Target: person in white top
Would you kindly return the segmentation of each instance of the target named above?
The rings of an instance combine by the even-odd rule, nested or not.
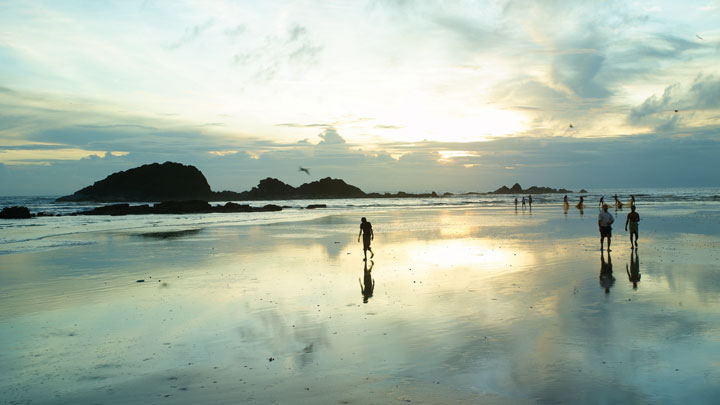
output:
[[[601,250],[603,250],[603,246],[604,238],[607,238],[607,251],[610,252],[611,238],[611,226],[614,221],[613,217],[608,211],[608,205],[603,203],[602,210],[598,216],[598,224],[600,232]]]

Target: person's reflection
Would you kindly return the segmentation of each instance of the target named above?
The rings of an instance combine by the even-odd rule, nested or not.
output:
[[[579,211],[580,215],[583,216],[584,212],[585,205],[584,202],[584,197],[580,195],[578,205],[577,203],[576,207]]]
[[[634,250],[631,254],[631,261],[628,269],[628,265],[626,265],[626,271],[628,275],[630,281],[633,285],[633,289],[636,290],[637,288],[637,283],[641,280],[641,275],[639,269],[639,259],[637,250]]]
[[[370,260],[370,267],[367,266],[367,262],[364,262],[364,274],[362,282],[359,278],[359,281],[363,298],[363,303],[367,303],[370,297],[372,297],[375,285],[375,282],[372,276],[371,272],[374,265],[374,261]]]
[[[600,286],[605,289],[605,293],[607,294],[610,292],[610,288],[614,285],[615,279],[612,274],[612,264],[611,259],[610,252],[607,253],[608,257],[606,263],[605,259],[604,252],[601,251],[601,267],[600,274],[599,278]]]

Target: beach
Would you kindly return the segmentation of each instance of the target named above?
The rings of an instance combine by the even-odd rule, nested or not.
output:
[[[720,393],[720,203],[638,203],[640,244],[635,257],[623,228],[628,210],[615,212],[611,253],[600,252],[596,205],[563,213],[559,197],[551,202],[536,197],[532,210],[513,209],[510,205],[484,205],[353,208],[315,212],[306,218],[249,223],[199,223],[156,230],[150,227],[104,227],[72,234],[73,244],[49,243],[67,235],[43,237],[49,248],[13,251],[0,256],[0,359],[4,369],[0,382],[0,397],[6,403],[188,403],[305,403],[309,404],[462,403],[711,403]],[[366,263],[357,237],[361,215],[373,223],[375,258]],[[634,287],[630,271],[641,274]]]

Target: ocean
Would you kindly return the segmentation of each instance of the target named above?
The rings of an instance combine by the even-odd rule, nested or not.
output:
[[[521,195],[459,194],[437,198],[396,198],[240,201],[234,202],[259,206],[274,204],[284,207],[280,212],[192,214],[178,215],[96,216],[71,216],[67,214],[91,209],[108,203],[83,202],[79,203],[54,201],[60,196],[10,196],[0,197],[0,207],[27,206],[34,215],[39,212],[50,213],[61,216],[47,216],[21,220],[0,220],[0,255],[24,252],[33,252],[95,243],[86,235],[93,232],[166,233],[220,226],[240,226],[302,221],[338,214],[354,213],[371,217],[374,212],[434,208],[463,209],[471,208],[513,209],[513,199]],[[582,194],[576,193],[568,194],[571,210],[566,215],[577,215],[576,205],[581,195],[585,198],[585,215],[597,211],[599,198],[603,195],[606,203],[612,204],[615,193],[625,205],[634,194],[639,211],[650,208],[655,212],[685,210],[690,214],[697,211],[710,212],[720,212],[720,187],[690,188],[601,189]],[[533,199],[533,210],[556,210],[562,214],[563,194],[534,194]],[[305,209],[309,204],[326,204],[328,208],[314,209]],[[149,204],[146,202],[139,202],[132,205]],[[213,206],[226,202],[212,202]]]

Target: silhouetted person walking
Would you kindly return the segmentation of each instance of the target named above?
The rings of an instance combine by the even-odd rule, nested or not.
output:
[[[631,212],[627,215],[625,227],[625,231],[628,231],[628,224],[630,231],[630,235],[631,248],[637,248],[638,230],[638,223],[640,219],[639,215],[636,211],[635,205],[630,205]],[[635,238],[633,243],[633,234]]]
[[[518,204],[518,199],[516,198],[515,197],[514,202],[515,209],[517,212]]]
[[[524,197],[522,197],[522,208],[525,209],[526,205],[526,198]]]
[[[371,258],[375,256],[370,246],[371,242],[374,238],[374,235],[371,223],[364,217],[361,218],[360,231],[358,237],[358,243],[360,240],[361,235],[363,239],[363,244],[364,260],[367,261],[367,251],[369,250],[371,254]]]
[[[599,209],[602,210],[602,207],[604,203],[604,196],[601,196],[599,202]]]
[[[530,194],[528,197],[528,203],[530,210],[532,207],[532,201],[533,203],[532,197]]]
[[[601,250],[603,250],[603,246],[604,238],[607,238],[607,251],[610,252],[611,238],[611,226],[614,222],[614,218],[608,211],[608,205],[604,204],[602,208],[602,212],[599,213],[598,218],[598,223],[600,234],[601,246]]]

